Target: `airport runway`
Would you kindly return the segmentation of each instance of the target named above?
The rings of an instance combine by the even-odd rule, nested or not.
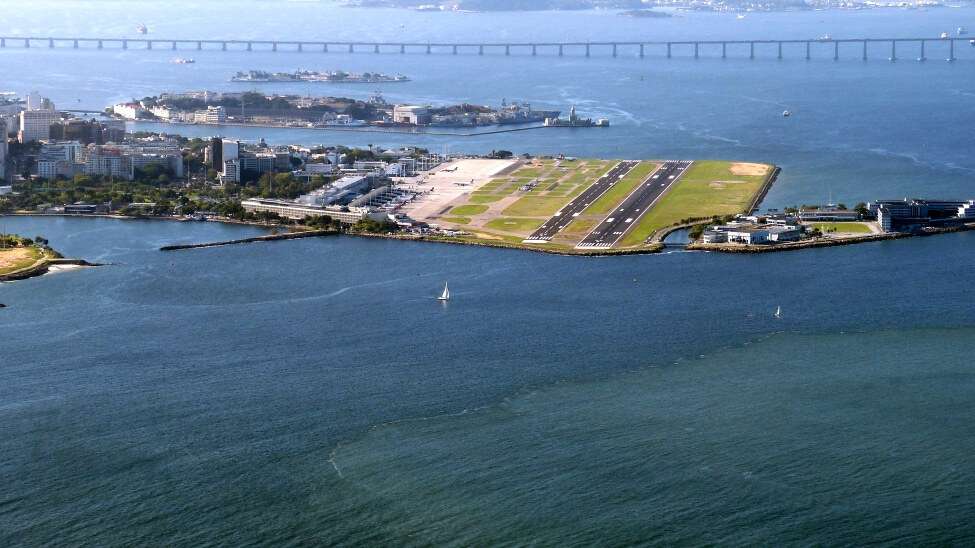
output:
[[[614,246],[637,222],[682,175],[691,165],[693,161],[667,161],[624,200],[613,212],[575,247],[579,249],[592,248],[609,248]]]
[[[625,161],[618,164],[600,178],[582,193],[565,206],[542,225],[526,239],[523,243],[545,243],[566,226],[587,207],[640,163],[636,161]]]

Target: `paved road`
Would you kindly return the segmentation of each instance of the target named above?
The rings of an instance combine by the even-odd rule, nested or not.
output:
[[[691,161],[667,161],[656,171],[652,174],[619,205],[613,212],[575,247],[579,248],[609,248],[614,246],[637,222],[682,175],[692,163]]]
[[[635,161],[626,161],[618,164],[600,178],[582,193],[565,206],[542,225],[523,242],[528,243],[542,243],[550,241],[552,237],[566,226],[587,207],[640,163]]]

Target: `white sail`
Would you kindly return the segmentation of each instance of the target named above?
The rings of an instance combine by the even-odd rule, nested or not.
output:
[[[445,282],[445,286],[441,296],[437,300],[444,301],[448,301],[450,298],[449,288]]]
[[[781,310],[781,306],[778,306],[774,315],[776,318],[780,318],[782,314]]]

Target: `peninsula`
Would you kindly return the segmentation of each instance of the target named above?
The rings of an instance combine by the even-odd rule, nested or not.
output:
[[[53,267],[96,266],[83,260],[65,259],[56,251],[49,247],[47,240],[41,237],[37,237],[33,239],[11,234],[1,234],[0,239],[0,282],[6,282],[24,279],[41,275],[47,272]]]

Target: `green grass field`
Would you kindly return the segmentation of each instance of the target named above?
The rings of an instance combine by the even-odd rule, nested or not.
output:
[[[867,224],[856,222],[823,222],[821,223],[811,223],[812,227],[819,228],[823,233],[830,232],[847,233],[868,234],[872,232]]]
[[[445,222],[453,223],[458,224],[469,224],[471,221],[471,219],[467,217],[442,217],[441,220]]]
[[[733,173],[731,169],[735,164],[721,161],[700,161],[693,164],[684,175],[637,224],[624,238],[621,243],[622,247],[640,245],[650,236],[659,229],[679,223],[681,219],[730,215],[744,212],[761,188],[771,166],[766,167],[766,173],[762,175],[745,175]]]
[[[503,199],[506,195],[493,194],[489,194],[477,192],[473,192],[469,198],[468,201],[473,204],[479,204],[492,203]]]
[[[468,204],[454,207],[450,210],[450,215],[465,216],[477,215],[483,213],[489,209],[489,206],[476,204],[472,205]]]
[[[485,226],[493,229],[511,232],[532,232],[544,222],[545,219],[508,217],[498,217],[488,222]]]

